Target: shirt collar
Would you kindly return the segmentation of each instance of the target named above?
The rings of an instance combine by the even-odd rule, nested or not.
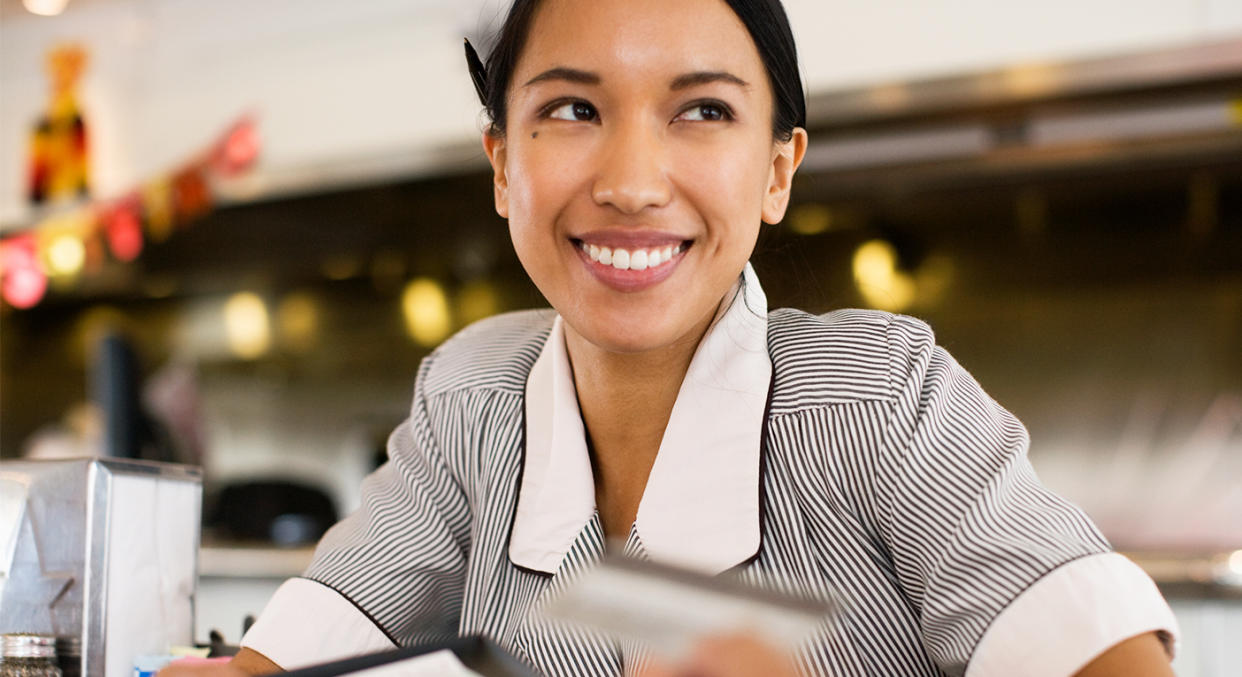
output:
[[[649,557],[715,574],[745,561],[758,551],[760,539],[759,484],[763,423],[773,368],[767,350],[767,301],[749,263],[696,350],[680,390],[641,501],[634,526]],[[527,380],[525,403],[525,460],[509,549],[510,561],[526,568],[555,574],[574,540],[595,513],[593,476],[565,342],[562,320],[558,315],[546,343]]]

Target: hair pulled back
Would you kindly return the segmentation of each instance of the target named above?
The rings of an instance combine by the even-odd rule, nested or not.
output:
[[[789,22],[780,0],[724,0],[744,24],[754,43],[765,67],[774,97],[773,136],[780,141],[788,141],[795,127],[806,127],[806,104],[799,71],[795,44]],[[514,0],[485,65],[467,41],[466,46],[467,59],[476,90],[490,120],[489,134],[504,136],[507,117],[507,94],[517,62],[528,38],[531,25],[540,0]]]

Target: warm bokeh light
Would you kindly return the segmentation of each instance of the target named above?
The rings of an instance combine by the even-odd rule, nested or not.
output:
[[[457,294],[457,313],[459,322],[464,326],[496,314],[500,311],[500,303],[498,291],[490,281],[481,279],[465,285]]]
[[[85,261],[86,255],[84,244],[80,238],[74,235],[63,234],[56,237],[49,246],[47,255],[50,272],[55,275],[71,276],[78,274],[81,270]]]
[[[855,277],[858,281],[879,284],[883,283],[895,270],[897,261],[896,249],[889,243],[882,240],[872,240],[864,243],[857,249],[853,258],[853,268]]]
[[[319,323],[319,306],[313,297],[306,293],[296,292],[286,296],[277,307],[276,318],[280,341],[286,347],[299,352],[307,352],[314,347],[318,337]]]
[[[30,308],[37,304],[42,298],[47,288],[47,278],[39,268],[32,266],[23,266],[8,269],[5,274],[3,282],[3,294],[6,301],[11,305],[20,309]]]
[[[2,293],[5,301],[15,308],[24,309],[32,307],[42,299],[48,286],[47,278],[37,259],[35,241],[31,235],[21,235],[0,242],[0,270],[2,274]]]
[[[826,206],[814,203],[798,205],[791,212],[788,223],[791,230],[795,233],[801,235],[816,235],[828,231],[833,225],[833,216],[831,210]]]
[[[1231,553],[1228,559],[1228,567],[1231,573],[1242,578],[1242,548]]]
[[[55,16],[61,14],[67,6],[69,0],[23,0],[23,6],[30,12],[37,15],[46,16]]]
[[[892,312],[901,312],[913,303],[915,296],[915,284],[911,276],[899,270],[897,253],[892,244],[882,240],[871,240],[861,245],[855,253],[853,259],[853,271],[856,284],[862,297],[871,307]]]
[[[1006,70],[1002,74],[1004,87],[1011,94],[1026,97],[1045,95],[1056,90],[1063,85],[1064,75],[1063,71],[1056,66],[1047,64],[1031,64]]]
[[[442,286],[436,281],[425,278],[419,278],[411,281],[405,288],[402,297],[402,311],[408,333],[415,342],[426,347],[432,347],[447,337],[451,327],[451,321],[447,296]]]
[[[227,340],[230,350],[236,355],[244,359],[254,359],[264,354],[270,346],[270,337],[269,314],[265,303],[259,296],[251,292],[241,292],[230,297],[224,307],[224,318]]]

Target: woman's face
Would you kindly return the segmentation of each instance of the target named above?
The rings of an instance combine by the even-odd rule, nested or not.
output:
[[[772,135],[773,99],[765,68],[745,26],[722,0],[545,0],[538,10],[511,81],[505,137],[484,136],[484,144],[494,168],[496,208],[509,222],[514,247],[528,274],[574,333],[605,351],[631,353],[656,350],[684,341],[696,342],[753,251],[761,221],[775,223],[783,217],[792,176],[805,148],[805,132],[797,129],[793,141],[777,144]]]

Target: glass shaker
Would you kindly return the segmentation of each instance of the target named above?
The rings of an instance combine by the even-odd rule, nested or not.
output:
[[[62,673],[56,662],[56,637],[50,636],[27,634],[5,634],[0,639],[0,677],[62,677]]]

